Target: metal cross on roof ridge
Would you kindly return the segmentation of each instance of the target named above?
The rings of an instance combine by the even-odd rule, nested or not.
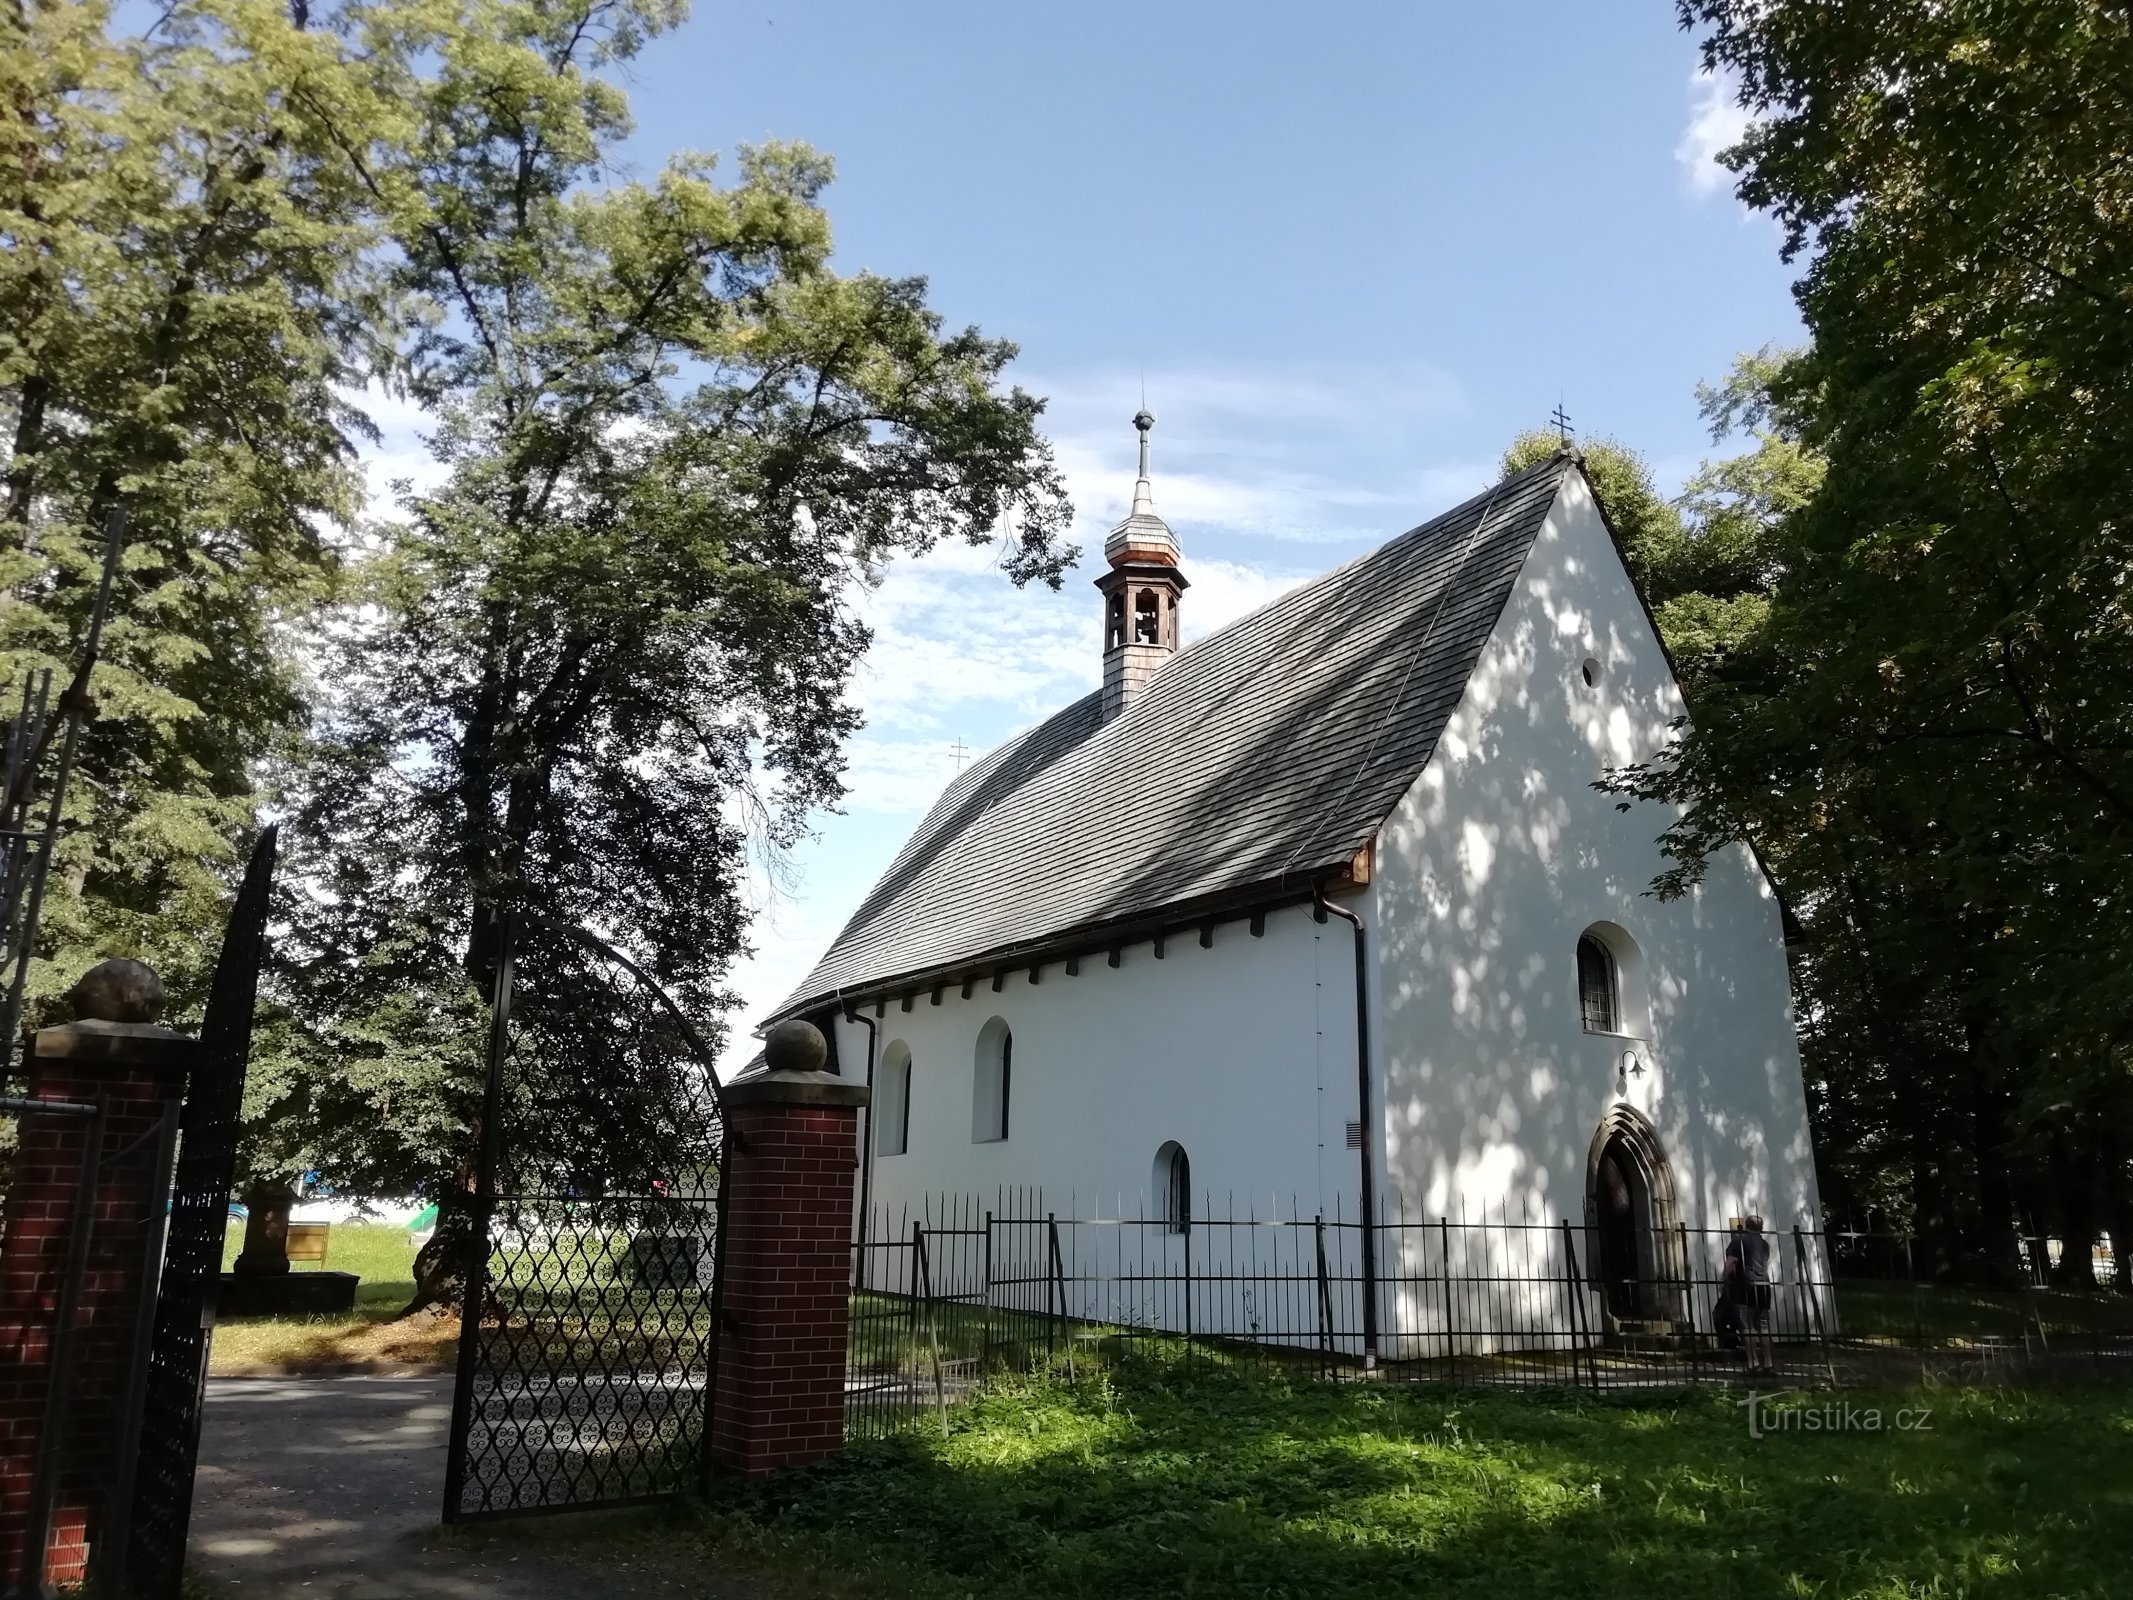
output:
[[[1557,428],[1562,444],[1566,447],[1570,445],[1574,432],[1572,421],[1560,400],[1548,421]]]

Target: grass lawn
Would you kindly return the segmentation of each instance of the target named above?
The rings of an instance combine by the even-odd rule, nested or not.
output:
[[[394,1371],[450,1363],[456,1346],[457,1319],[419,1315],[405,1323],[386,1322],[412,1295],[414,1249],[403,1228],[386,1224],[333,1223],[325,1268],[353,1272],[360,1276],[354,1313],[336,1316],[228,1319],[218,1323],[211,1347],[210,1372],[219,1376],[296,1374],[335,1371]],[[242,1226],[233,1224],[225,1236],[223,1267],[227,1270],[241,1247]]]
[[[1984,1336],[2016,1340],[2040,1321],[2047,1336],[2133,1332],[2133,1296],[2107,1291],[2086,1293],[2039,1289],[2026,1294],[1992,1287],[1933,1283],[1889,1283],[1838,1279],[1836,1301],[1843,1335],[1850,1337],[1962,1343]]]
[[[722,1486],[701,1525],[655,1533],[678,1570],[706,1555],[849,1596],[1063,1600],[1079,1596],[1434,1597],[1739,1600],[2118,1597],[2133,1593],[2133,1388],[2083,1387],[2016,1393],[1962,1390],[1788,1396],[1779,1407],[1879,1409],[1883,1431],[1748,1433],[1745,1412],[1725,1393],[1666,1394],[1631,1402],[1559,1393],[1485,1393],[1399,1385],[1326,1385],[1222,1368],[1184,1373],[1138,1360],[1076,1382],[1036,1381],[974,1399],[948,1437],[923,1433],[852,1450],[837,1462],[756,1485]],[[1931,1407],[1929,1428],[1896,1431],[1897,1407]]]

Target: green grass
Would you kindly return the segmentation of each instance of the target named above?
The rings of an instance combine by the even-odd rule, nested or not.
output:
[[[360,1279],[353,1313],[325,1316],[224,1319],[218,1324],[211,1349],[211,1371],[217,1375],[298,1374],[306,1372],[400,1369],[449,1361],[457,1325],[441,1326],[427,1316],[402,1325],[385,1322],[412,1297],[414,1247],[403,1228],[387,1224],[335,1223],[330,1230],[325,1269],[356,1272]],[[243,1226],[233,1221],[225,1236],[223,1266],[228,1270],[241,1246]],[[300,1264],[295,1271],[314,1270]]]
[[[928,1304],[869,1291],[856,1291],[851,1302],[854,1361],[861,1369],[887,1372],[906,1371],[929,1362],[936,1351],[944,1365],[1013,1356],[1017,1359],[1046,1350],[1048,1331],[1060,1348],[1089,1346],[1110,1330],[1099,1325],[1074,1323],[1063,1329],[1044,1316],[1003,1308],[991,1308],[944,1300]]]
[[[404,1228],[386,1223],[336,1223],[331,1226],[323,1269],[356,1273],[361,1280],[357,1293],[358,1304],[396,1307],[405,1304],[413,1288],[413,1264],[416,1248]],[[225,1233],[222,1268],[229,1271],[242,1245],[243,1225],[233,1219]],[[313,1264],[298,1264],[292,1269],[301,1272],[317,1269]]]
[[[854,1450],[824,1467],[718,1491],[702,1531],[672,1534],[678,1571],[692,1554],[820,1574],[838,1594],[1055,1600],[1083,1597],[1259,1596],[1344,1600],[1402,1594],[1508,1600],[1728,1600],[2122,1597],[2133,1581],[2133,1390],[1851,1392],[1836,1402],[1861,1407],[1931,1406],[1931,1430],[1748,1435],[1744,1413],[1726,1393],[1667,1394],[1629,1403],[1561,1393],[1483,1393],[1400,1385],[1325,1385],[1242,1368],[1181,1371],[1137,1360],[1073,1383],[1048,1380],[992,1390],[960,1409],[950,1436],[922,1433]],[[1796,1396],[1783,1403],[1822,1407],[1831,1396]]]
[[[2041,1323],[2047,1336],[2133,1332],[2133,1296],[2107,1291],[2088,1293],[2042,1290],[2027,1293],[1981,1286],[1869,1282],[1839,1279],[1835,1297],[1843,1336],[1959,1343],[1982,1337],[2018,1339]]]

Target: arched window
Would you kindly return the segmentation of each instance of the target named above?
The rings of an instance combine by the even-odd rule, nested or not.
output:
[[[981,1029],[977,1045],[974,1081],[972,1142],[995,1142],[1009,1138],[1013,1042],[1011,1031],[1003,1019],[994,1016]]]
[[[1160,642],[1160,615],[1157,594],[1152,590],[1143,590],[1138,593],[1135,604],[1135,642],[1152,644]]]
[[[873,1104],[875,1123],[875,1151],[878,1156],[901,1155],[908,1149],[912,1055],[907,1043],[897,1039],[885,1047],[880,1060]]]
[[[1588,1032],[1615,1033],[1620,1031],[1620,1014],[1617,966],[1613,953],[1598,937],[1588,932],[1579,938],[1576,949],[1579,996],[1583,1029]]]
[[[1158,1150],[1155,1163],[1153,1188],[1158,1201],[1160,1218],[1169,1232],[1180,1234],[1189,1232],[1191,1220],[1191,1185],[1189,1159],[1183,1147],[1175,1141],[1167,1141]]]

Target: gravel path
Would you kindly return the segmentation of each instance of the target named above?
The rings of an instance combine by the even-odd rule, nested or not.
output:
[[[350,1377],[297,1379],[215,1379],[209,1385],[190,1546],[190,1565],[214,1593],[238,1600],[577,1600],[593,1595],[662,1600],[771,1600],[771,1591],[753,1582],[677,1561],[674,1538],[643,1539],[649,1525],[643,1513],[560,1517],[446,1530],[438,1524],[452,1385],[447,1377]]]

